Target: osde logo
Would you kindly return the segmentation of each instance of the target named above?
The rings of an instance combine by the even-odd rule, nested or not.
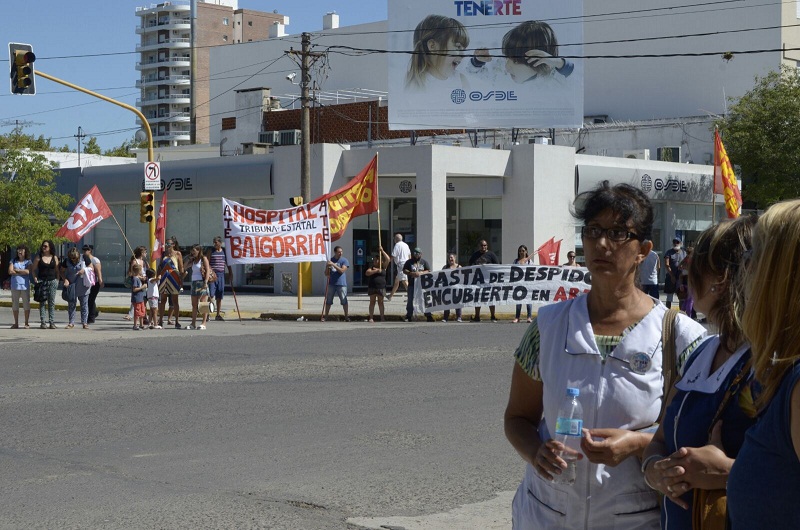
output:
[[[517,97],[514,91],[503,91],[493,90],[485,92],[477,91],[471,91],[468,96],[463,89],[456,89],[451,92],[451,101],[457,104],[464,103],[468,99],[473,102],[492,101],[516,101]]]

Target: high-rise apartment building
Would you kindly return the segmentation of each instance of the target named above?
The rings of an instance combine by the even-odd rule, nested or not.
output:
[[[136,83],[142,94],[135,104],[149,121],[152,131],[154,145],[162,147],[192,144],[192,130],[194,126],[194,143],[209,143],[209,51],[210,47],[267,39],[272,25],[288,25],[288,17],[275,13],[238,9],[238,0],[177,0],[135,9],[141,23],[135,29],[141,40],[136,50],[141,56],[135,67],[141,76]]]

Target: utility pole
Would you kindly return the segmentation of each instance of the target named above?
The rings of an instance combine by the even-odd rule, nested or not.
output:
[[[316,60],[324,56],[324,53],[311,52],[311,34],[304,31],[301,35],[301,52],[291,49],[287,52],[299,65],[301,69],[301,78],[300,85],[301,93],[300,97],[301,105],[301,181],[300,192],[306,203],[310,200],[310,184],[311,180],[310,159],[310,103],[311,99],[309,94],[311,82],[311,67]],[[295,57],[299,55],[299,60]]]
[[[82,133],[82,128],[80,125],[78,128],[78,134],[73,136],[77,138],[78,148],[78,165],[80,169],[81,167],[80,157],[81,151],[81,144],[82,140],[86,135]]]
[[[301,79],[300,83],[301,95],[301,173],[300,192],[304,202],[309,202],[311,198],[310,139],[310,106],[309,87],[311,83],[311,67],[314,62],[325,54],[310,51],[311,43],[311,34],[304,31],[301,35],[301,49],[299,63],[301,70]],[[298,263],[298,309],[302,309],[302,279],[303,263]],[[299,53],[291,49],[286,53],[294,58]]]

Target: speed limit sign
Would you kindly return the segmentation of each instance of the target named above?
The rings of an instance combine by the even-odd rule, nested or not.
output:
[[[161,183],[160,162],[147,162],[144,166],[144,190],[149,191],[157,191],[161,189]]]

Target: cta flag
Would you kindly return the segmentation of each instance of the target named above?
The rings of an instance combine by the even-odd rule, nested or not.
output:
[[[715,144],[714,193],[724,195],[724,203],[728,218],[738,218],[742,200],[739,190],[735,174],[718,132],[719,131],[715,131]]]
[[[540,265],[551,265],[555,266],[558,265],[561,240],[556,242],[553,237],[537,249]]]
[[[327,200],[331,241],[336,241],[343,235],[351,218],[372,213],[378,211],[377,154],[359,174],[344,186],[336,190],[314,200],[310,204],[315,205]]]
[[[328,226],[327,202],[323,201],[313,205],[307,204],[283,210],[261,210],[222,198],[223,225],[227,260],[229,264],[244,263],[308,262],[328,260],[330,237]]]
[[[69,217],[64,224],[55,234],[56,237],[63,237],[73,242],[77,242],[82,237],[93,229],[98,224],[103,220],[112,216],[112,213],[101,194],[96,184],[78,203]]]
[[[154,260],[158,260],[162,257],[165,238],[166,228],[167,204],[167,190],[165,190],[162,196],[161,204],[160,205],[157,216],[154,247],[151,252],[151,255]]]

